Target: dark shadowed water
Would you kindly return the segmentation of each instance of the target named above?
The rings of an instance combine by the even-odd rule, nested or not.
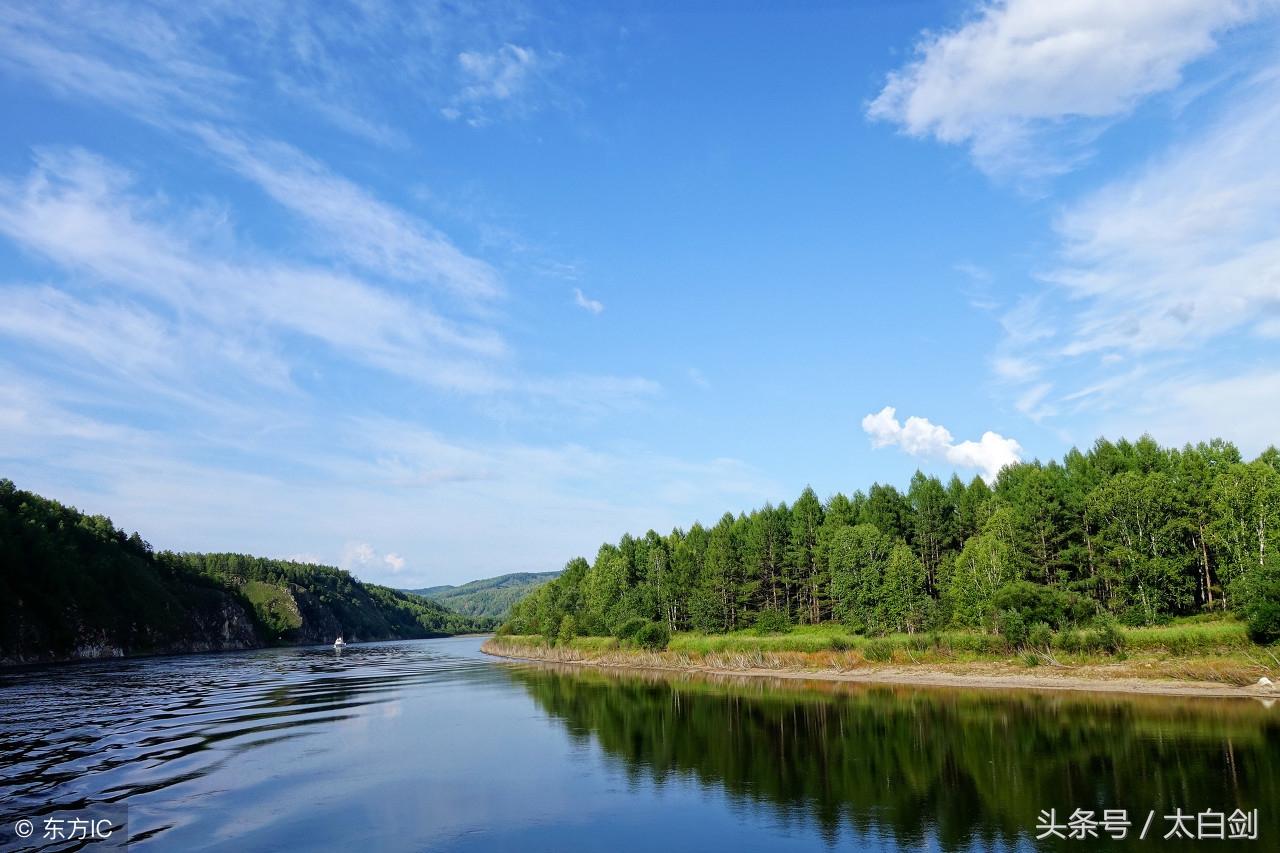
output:
[[[613,674],[497,662],[479,653],[480,638],[355,645],[344,652],[315,648],[104,662],[0,674],[0,843],[19,850],[11,829],[21,817],[35,821],[34,849],[75,849],[76,844],[41,842],[40,820],[125,803],[133,848],[164,850],[868,850],[1107,849],[1280,849],[1280,707],[1240,701],[940,690]],[[1075,810],[1125,809],[1133,825],[1126,841],[1099,840],[1035,842],[1039,812],[1053,807],[1061,824]],[[1218,813],[1258,809],[1257,842],[1164,841],[1175,809],[1205,815],[1211,833]],[[1153,810],[1147,841],[1134,840]]]

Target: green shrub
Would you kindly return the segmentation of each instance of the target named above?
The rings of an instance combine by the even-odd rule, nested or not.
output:
[[[1048,649],[1051,645],[1053,638],[1052,632],[1048,625],[1042,622],[1037,622],[1028,629],[1026,645],[1031,648],[1040,649]]]
[[[868,627],[866,621],[859,615],[851,614],[844,619],[843,623],[850,633],[857,635],[864,635],[868,633]]]
[[[789,633],[792,627],[787,615],[775,610],[764,610],[758,614],[755,620],[753,629],[756,634],[761,635]]]
[[[828,646],[833,651],[846,651],[850,649],[852,645],[850,641],[846,637],[840,636],[833,636],[829,641]]]
[[[1086,649],[1095,652],[1101,652],[1114,655],[1119,653],[1124,649],[1125,639],[1115,624],[1110,621],[1100,623],[1085,635],[1084,642]]]
[[[629,640],[634,638],[641,628],[643,628],[650,621],[642,617],[632,617],[623,621],[614,631],[614,636],[621,640]]]
[[[999,617],[999,631],[1007,646],[1012,649],[1020,648],[1025,645],[1028,635],[1028,627],[1021,613],[1017,609],[1002,610]]]
[[[565,614],[561,620],[556,639],[559,644],[564,645],[568,645],[577,635],[577,630],[575,621],[572,615]]]
[[[1243,607],[1249,638],[1258,644],[1270,644],[1280,639],[1280,557],[1273,555],[1264,565],[1253,570],[1247,581],[1248,593]]]
[[[866,660],[874,662],[887,662],[891,660],[894,648],[894,644],[887,640],[877,639],[866,643],[862,650],[862,654]]]
[[[923,635],[912,635],[907,639],[906,644],[907,648],[916,653],[922,653],[929,650],[933,643],[929,636]]]
[[[654,622],[648,622],[639,628],[634,636],[635,642],[642,647],[653,651],[664,650],[670,642],[670,632],[666,623]]]
[[[1065,652],[1074,654],[1083,651],[1085,647],[1084,639],[1078,631],[1071,629],[1062,632],[1058,635],[1056,644],[1058,648]]]
[[[994,595],[995,606],[1001,611],[1016,610],[1022,615],[1026,623],[1044,622],[1056,630],[1084,621],[1093,615],[1096,609],[1094,604],[1086,597],[1074,592],[1027,581],[1019,581],[1001,586]]]

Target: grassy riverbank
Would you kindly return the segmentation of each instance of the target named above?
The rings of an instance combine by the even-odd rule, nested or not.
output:
[[[550,644],[543,636],[498,636],[486,643],[483,650],[499,656],[616,667],[687,670],[906,683],[1114,690],[1201,695],[1269,695],[1269,691],[1254,687],[1261,676],[1280,681],[1280,657],[1274,649],[1253,644],[1238,621],[1191,618],[1156,627],[1115,629],[1115,636],[1096,631],[1064,631],[1012,649],[997,635],[955,631],[870,638],[850,633],[839,624],[798,627],[786,633],[759,635],[747,631],[724,634],[677,633],[664,650],[648,650],[608,637],[577,637],[567,643]]]

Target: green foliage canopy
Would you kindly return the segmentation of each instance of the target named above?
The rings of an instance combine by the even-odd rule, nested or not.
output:
[[[699,525],[602,546],[592,565],[572,560],[560,577],[529,594],[512,608],[506,630],[554,636],[564,614],[574,615],[581,633],[610,634],[636,620],[662,622],[669,630],[734,631],[777,619],[779,624],[812,624],[835,619],[866,633],[919,632],[951,627],[1025,631],[1040,622],[1056,630],[1086,622],[1156,624],[1175,616],[1215,610],[1237,613],[1258,626],[1256,637],[1280,636],[1280,614],[1273,633],[1267,602],[1280,599],[1271,569],[1280,541],[1280,452],[1271,449],[1247,464],[1235,447],[1219,439],[1174,450],[1144,436],[1136,442],[1099,440],[1088,451],[1072,450],[1059,462],[1028,462],[1006,467],[991,486],[980,479],[941,481],[917,472],[905,494],[885,483],[823,501],[809,488],[792,504],[767,505],[748,514],[725,513],[710,529]]]

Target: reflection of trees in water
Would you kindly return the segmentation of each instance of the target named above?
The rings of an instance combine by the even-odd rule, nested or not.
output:
[[[578,737],[594,737],[608,754],[622,760],[633,778],[647,775],[659,786],[672,776],[691,775],[703,784],[723,788],[738,805],[769,805],[781,823],[810,822],[831,842],[846,821],[861,833],[888,834],[904,843],[935,834],[945,849],[1010,842],[1034,829],[1038,811],[1055,806],[1063,819],[1075,809],[1128,809],[1136,837],[1149,808],[1161,815],[1182,810],[1259,808],[1260,838],[1280,836],[1273,760],[1280,756],[1280,727],[1273,712],[1254,702],[1063,694],[1014,693],[827,684],[815,691],[771,682],[728,683],[690,678],[528,667],[511,670],[542,707]]]

